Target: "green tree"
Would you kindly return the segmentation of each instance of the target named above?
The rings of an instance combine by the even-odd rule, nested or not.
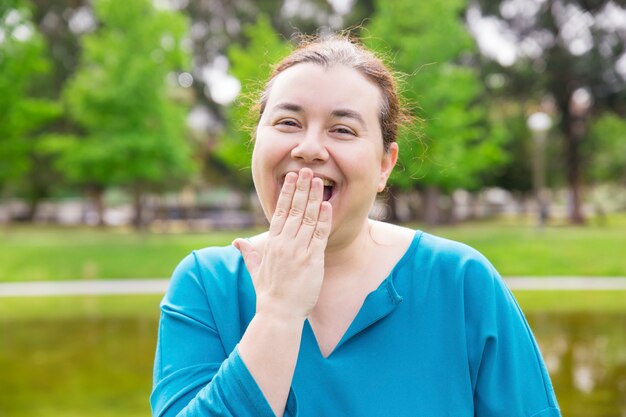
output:
[[[33,218],[39,201],[47,192],[47,188],[40,187],[38,177],[43,168],[41,148],[43,126],[60,115],[61,111],[60,105],[44,97],[38,95],[37,84],[49,69],[49,62],[44,54],[44,43],[36,27],[32,24],[30,11],[22,1],[14,1],[0,7],[0,189],[27,199],[30,208],[28,216]]]
[[[465,5],[464,0],[447,0],[415,3],[409,0],[401,0],[393,2],[378,1],[371,22],[367,27],[367,43],[376,49],[393,55],[393,66],[407,75],[404,86],[404,95],[410,103],[418,103],[414,113],[424,122],[420,127],[404,131],[399,138],[400,151],[399,166],[390,180],[391,186],[402,189],[419,188],[425,197],[425,220],[432,223],[439,221],[437,203],[440,192],[448,193],[456,188],[477,189],[482,185],[484,174],[505,161],[506,156],[502,149],[504,136],[499,129],[492,128],[487,116],[486,107],[479,102],[483,89],[476,70],[462,62],[469,60],[474,50],[474,44],[460,17]]]
[[[571,0],[521,3],[501,0],[476,0],[472,11],[477,29],[484,24],[483,15],[499,28],[501,37],[512,40],[508,48],[500,48],[512,53],[512,58],[502,61],[501,57],[491,56],[493,60],[502,62],[492,69],[506,77],[506,93],[508,97],[518,99],[529,97],[529,92],[534,93],[536,103],[547,96],[554,102],[556,126],[562,139],[563,175],[567,182],[570,193],[570,223],[581,224],[585,221],[582,210],[583,150],[595,147],[583,144],[590,123],[595,116],[609,110],[624,117],[626,113],[626,75],[623,70],[624,54],[626,50],[626,33],[618,16],[623,16],[626,10],[622,2],[611,0]]]
[[[608,112],[593,121],[586,142],[593,145],[595,149],[592,150],[593,158],[590,171],[592,179],[599,181],[615,182],[626,186],[626,121],[614,113]]]
[[[198,104],[205,108],[216,122],[209,129],[213,133],[219,130],[223,121],[228,118],[221,103],[214,102],[211,93],[213,87],[203,75],[203,70],[212,67],[216,58],[226,53],[231,44],[246,44],[248,37],[243,29],[257,21],[258,16],[263,15],[265,19],[270,19],[274,29],[288,39],[296,32],[313,33],[319,31],[320,27],[338,29],[346,25],[358,24],[371,13],[373,0],[361,0],[355,4],[345,4],[340,14],[328,0],[303,0],[287,2],[283,0],[233,0],[216,3],[215,0],[189,0],[184,2],[178,2],[191,21],[190,39],[192,42],[195,68],[193,88],[196,92]],[[345,11],[345,5],[350,6]]]
[[[59,138],[55,148],[60,151],[59,165],[69,179],[90,189],[102,214],[102,196],[105,189],[112,186],[122,186],[132,192],[135,210],[134,224],[139,227],[142,223],[142,199],[146,191],[161,191],[185,181],[193,171],[192,149],[185,130],[186,105],[174,101],[171,96],[172,86],[167,83],[168,74],[188,66],[188,56],[180,44],[187,31],[187,23],[183,16],[176,12],[155,9],[149,0],[124,1],[120,0],[99,0],[93,3],[95,13],[100,25],[96,31],[82,38],[82,54],[77,71],[67,85],[64,95],[71,117],[85,133],[78,138]]]
[[[216,150],[216,157],[227,166],[232,167],[231,174],[235,183],[247,189],[252,188],[250,169],[250,165],[252,146],[252,129],[257,121],[258,114],[254,114],[251,110],[271,72],[270,64],[275,62],[287,55],[291,48],[289,43],[282,39],[274,29],[266,16],[260,15],[255,24],[247,25],[243,29],[247,42],[244,46],[233,44],[228,50],[228,57],[231,63],[231,73],[242,83],[242,94],[236,102],[228,108],[226,113],[227,119],[227,127]]]

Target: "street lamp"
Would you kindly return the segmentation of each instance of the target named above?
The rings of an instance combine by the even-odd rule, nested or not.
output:
[[[545,225],[548,215],[547,199],[545,193],[545,143],[548,132],[552,124],[551,118],[548,114],[541,112],[535,112],[527,119],[527,124],[532,134],[534,146],[533,149],[533,162],[532,166],[533,186],[535,196],[537,204],[538,216],[538,226],[542,227]]]

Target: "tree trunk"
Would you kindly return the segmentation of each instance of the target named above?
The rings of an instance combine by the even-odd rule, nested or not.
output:
[[[569,187],[569,193],[568,210],[569,220],[571,224],[584,224],[585,220],[582,210],[582,196],[581,189],[582,187],[580,175],[580,144],[584,131],[584,121],[579,119],[572,119],[570,119],[569,128],[565,135],[567,171],[567,183]]]
[[[105,217],[104,189],[104,188],[100,186],[94,185],[96,186],[90,186],[87,191],[89,198],[91,201],[96,212],[97,218],[97,226],[106,226]]]
[[[569,191],[568,212],[569,222],[572,224],[584,224],[585,220],[581,207],[582,201],[581,159],[580,152],[580,146],[586,131],[588,118],[590,109],[590,103],[580,98],[575,97],[576,92],[567,90],[557,101],[559,109],[561,113],[561,129],[565,144],[565,151],[566,175]]]
[[[457,211],[457,201],[454,199],[453,194],[451,194],[447,196],[447,197],[449,201],[448,206],[446,210],[446,215],[445,222],[448,224],[452,224],[457,223],[461,220],[458,218]]]
[[[28,200],[27,205],[27,209],[25,217],[25,220],[30,223],[34,221],[40,201],[40,198],[37,196],[31,196]]]
[[[140,185],[133,186],[133,225],[136,230],[142,230],[145,226],[144,215],[143,211],[144,207],[143,202],[143,195]]]
[[[424,222],[430,225],[435,225],[440,224],[441,220],[441,216],[439,204],[440,192],[439,188],[435,186],[427,186],[423,192]]]
[[[43,200],[49,196],[49,186],[44,179],[40,178],[45,174],[40,174],[35,170],[28,175],[29,184],[26,188],[26,198],[28,207],[25,220],[29,222],[34,222],[38,209],[42,200]],[[45,221],[49,221],[51,219],[44,219]]]

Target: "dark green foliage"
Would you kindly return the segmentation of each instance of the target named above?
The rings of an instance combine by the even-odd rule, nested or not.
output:
[[[23,1],[13,1],[8,3],[4,3],[0,9],[0,32],[2,36],[0,40],[0,191],[5,195],[22,197],[29,207],[27,217],[32,219],[39,199],[48,195],[54,176],[50,169],[49,161],[43,152],[42,145],[45,141],[45,129],[48,124],[58,118],[62,112],[61,106],[42,95],[38,84],[49,75],[50,63],[46,55],[44,42],[37,28],[31,21],[31,12]]]
[[[250,168],[250,163],[252,151],[253,130],[256,124],[258,116],[254,111],[254,106],[271,72],[271,64],[275,63],[290,52],[290,44],[286,41],[273,29],[267,16],[261,15],[255,24],[245,26],[243,31],[247,41],[245,46],[235,44],[231,45],[228,51],[228,57],[232,66],[231,73],[239,79],[242,85],[242,93],[236,102],[229,107],[226,113],[228,122],[226,130],[222,136],[216,151],[217,158],[232,169],[232,177],[237,184],[247,188],[252,187]]]
[[[114,185],[145,189],[161,190],[186,180],[193,169],[190,144],[186,137],[185,120],[186,105],[174,101],[170,96],[175,85],[165,83],[169,73],[189,67],[189,60],[180,43],[187,30],[187,25],[183,16],[177,13],[155,10],[150,1],[99,0],[93,4],[100,24],[98,30],[82,38],[83,52],[78,70],[67,85],[64,96],[71,117],[85,133],[79,137],[57,137],[50,148],[60,151],[59,166],[68,178],[77,183],[105,188]]]
[[[422,125],[404,131],[399,140],[400,150],[399,166],[391,178],[392,184],[401,188],[420,186],[432,186],[448,191],[458,188],[476,189],[482,185],[481,173],[495,168],[507,159],[501,147],[505,138],[502,132],[490,125],[486,107],[479,102],[483,89],[476,70],[461,62],[474,52],[474,43],[459,17],[465,6],[465,2],[458,0],[416,3],[412,1],[404,0],[393,2],[378,1],[374,15],[365,33],[367,44],[377,50],[392,54],[393,64],[397,70],[407,74],[403,87],[405,97],[416,106],[414,114],[423,120]]]

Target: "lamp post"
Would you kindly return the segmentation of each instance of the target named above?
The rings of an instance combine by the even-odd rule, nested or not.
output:
[[[547,196],[545,194],[545,143],[547,134],[552,124],[551,118],[548,114],[541,112],[535,112],[527,119],[527,124],[532,134],[533,140],[533,161],[532,166],[533,186],[537,207],[537,212],[538,226],[542,228],[545,224],[548,216]]]

